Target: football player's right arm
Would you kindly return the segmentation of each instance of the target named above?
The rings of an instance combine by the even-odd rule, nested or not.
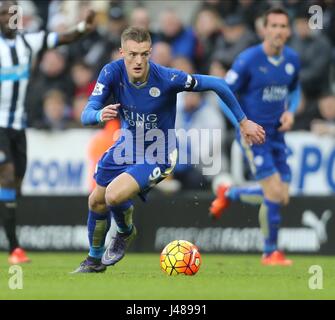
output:
[[[235,94],[243,87],[244,83],[247,74],[247,70],[246,63],[245,65],[243,58],[242,60],[239,56],[235,61],[232,66],[232,67],[227,73],[224,79],[226,83],[232,92]],[[232,113],[232,112],[227,105],[222,99],[219,99],[219,105],[221,109],[225,114],[232,124],[238,129],[240,125],[236,118]]]
[[[81,120],[84,125],[93,125],[116,118],[118,114],[117,109],[120,105],[116,104],[109,105],[105,107],[104,106],[107,100],[111,94],[111,88],[112,84],[113,72],[109,65],[106,65],[102,70],[99,75],[96,85],[83,111],[81,116]]]
[[[249,79],[248,60],[245,53],[241,53],[236,59],[233,64],[231,68],[227,73],[225,77],[225,80],[231,90],[236,94],[240,93],[240,91],[242,91],[244,86],[245,86]]]

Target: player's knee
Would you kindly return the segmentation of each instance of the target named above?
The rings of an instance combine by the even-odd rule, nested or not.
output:
[[[3,167],[0,171],[0,185],[5,188],[11,188],[15,189],[16,185],[14,171],[7,167]]]
[[[265,197],[271,200],[279,203],[283,203],[284,201],[284,190],[281,185],[282,184],[273,184],[265,194]]]
[[[0,178],[0,184],[3,188],[16,189],[15,180],[10,177],[5,177],[7,178]]]
[[[106,192],[105,199],[108,206],[116,206],[123,202],[121,200],[120,198],[116,193],[109,191],[110,192]]]
[[[98,213],[102,213],[106,212],[107,208],[105,201],[102,201],[98,199],[97,198],[94,194],[91,194],[89,197],[88,203],[89,207],[90,210],[95,212]]]

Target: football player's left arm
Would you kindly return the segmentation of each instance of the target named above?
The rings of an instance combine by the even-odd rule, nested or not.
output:
[[[220,97],[223,102],[220,106],[222,110],[228,118],[235,126],[240,128],[241,133],[249,144],[255,143],[260,144],[265,141],[265,131],[261,126],[257,124],[252,121],[248,120],[236,98],[228,86],[223,79],[216,77],[212,76],[200,75],[196,74],[191,76],[194,78],[195,84],[189,88],[193,91],[206,91],[211,90],[215,92]]]
[[[90,10],[87,15],[85,19],[77,24],[73,30],[69,30],[68,32],[63,33],[59,33],[57,34],[58,38],[57,45],[62,45],[71,43],[75,41],[88,34],[94,30],[94,24],[95,12],[92,10]]]
[[[294,120],[295,114],[300,104],[301,100],[301,88],[300,84],[297,84],[294,89],[289,92],[288,99],[288,105],[287,109],[282,115],[280,119],[281,126],[280,126],[278,130],[282,132],[288,131],[291,130],[294,124]]]
[[[291,130],[294,124],[294,120],[295,114],[301,102],[301,88],[299,80],[300,74],[301,65],[299,57],[296,53],[295,55],[293,64],[295,68],[295,72],[293,76],[294,76],[292,81],[288,88],[289,91],[287,99],[287,108],[281,116],[280,121],[281,125],[277,131],[283,132]]]

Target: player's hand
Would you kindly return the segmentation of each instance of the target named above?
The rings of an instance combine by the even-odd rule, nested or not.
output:
[[[256,144],[261,144],[265,142],[265,135],[266,135],[264,130],[261,126],[250,120],[245,119],[240,122],[240,130],[241,134],[245,140],[249,145]]]
[[[88,12],[84,21],[85,25],[85,29],[84,33],[87,34],[91,32],[95,29],[94,18],[95,20],[95,15],[96,15],[95,11],[94,11],[90,9]]]
[[[112,104],[103,108],[102,111],[100,119],[103,123],[104,122],[115,119],[118,115],[118,109],[120,106],[120,104]]]
[[[294,121],[294,115],[292,112],[286,111],[282,114],[282,115],[280,119],[281,126],[279,127],[278,131],[283,132],[288,131],[293,127]]]

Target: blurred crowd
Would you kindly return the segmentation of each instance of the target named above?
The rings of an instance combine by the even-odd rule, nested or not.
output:
[[[24,8],[24,27],[26,31],[34,31],[45,28],[51,31],[63,32],[83,18],[90,7],[97,11],[96,23],[97,27],[94,32],[77,43],[44,52],[39,58],[36,64],[27,99],[30,126],[37,128],[54,129],[80,128],[80,114],[95,84],[95,80],[102,66],[110,61],[119,58],[120,35],[129,24],[149,29],[153,42],[152,60],[163,65],[180,69],[190,73],[201,73],[224,77],[237,55],[246,48],[262,41],[263,34],[262,15],[269,6],[282,4],[288,11],[292,22],[292,35],[288,44],[299,53],[302,67],[300,77],[303,90],[303,99],[298,111],[294,130],[310,130],[318,134],[335,134],[335,0],[275,0],[223,0],[188,1],[193,13],[189,21],[185,21],[176,1],[171,2],[171,7],[162,9],[154,18],[150,13],[150,7],[155,1],[93,1],[27,0],[21,1]],[[227,155],[234,135],[233,127],[224,117],[220,110],[218,99],[213,94],[183,93],[178,96],[177,128],[204,128],[221,129],[223,133],[221,142]],[[307,9],[312,5],[320,5],[323,11],[322,29],[311,29],[309,25],[310,14]],[[204,178],[195,174],[193,170],[183,178],[184,169],[180,168],[182,184],[198,185],[203,186]],[[224,163],[228,163],[230,159],[224,159]]]

